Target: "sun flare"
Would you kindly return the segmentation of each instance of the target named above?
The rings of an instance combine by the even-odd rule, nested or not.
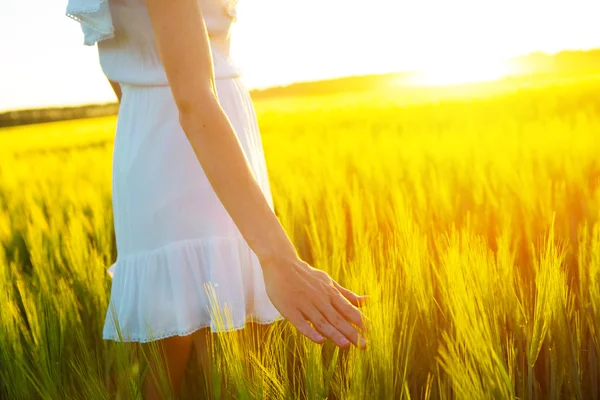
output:
[[[417,71],[410,81],[411,85],[422,86],[446,86],[493,81],[501,79],[514,73],[514,68],[506,63],[491,63],[485,64],[469,63],[451,64],[441,66],[434,68]]]

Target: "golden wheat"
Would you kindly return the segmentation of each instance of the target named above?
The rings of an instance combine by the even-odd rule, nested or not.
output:
[[[599,222],[600,80],[593,79],[537,88],[509,90],[488,87],[402,92],[401,88],[359,94],[266,100],[256,103],[278,215],[303,257],[353,290],[373,297],[365,310],[372,323],[368,351],[339,351],[329,342],[322,348],[307,341],[285,323],[278,325],[258,355],[246,354],[226,337],[218,343],[224,358],[213,361],[215,382],[227,377],[228,390],[240,398],[396,398],[523,399],[600,398],[600,226]],[[104,270],[116,257],[112,227],[110,171],[115,117],[8,128],[0,131],[0,397],[15,399],[46,398],[110,398],[118,392],[125,398],[138,397],[142,371],[129,347],[100,340],[111,282]],[[190,366],[182,393],[192,399],[202,386],[198,370]],[[255,373],[247,377],[240,360],[248,356]]]

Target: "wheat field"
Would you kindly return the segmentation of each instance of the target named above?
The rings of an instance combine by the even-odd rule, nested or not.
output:
[[[299,335],[287,322],[277,323],[259,351],[252,353],[225,333],[217,343],[221,356],[212,360],[212,375],[205,378],[192,362],[188,367],[180,397],[194,399],[203,396],[203,378],[226,383],[209,396],[247,399],[600,399],[600,77],[538,85],[484,84],[463,88],[406,90],[396,87],[365,93],[273,98],[256,102],[277,214],[303,257],[357,293],[372,295],[363,312],[372,320],[368,350],[339,350],[328,341],[322,348]],[[144,358],[126,345],[100,339],[111,283],[104,269],[116,259],[111,206],[111,161],[115,116],[1,129],[0,139],[0,399],[125,399],[139,397]]]

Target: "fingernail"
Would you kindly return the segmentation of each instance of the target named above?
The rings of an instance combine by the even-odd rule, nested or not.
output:
[[[359,337],[358,343],[359,341],[359,345],[363,347],[367,345],[367,343],[368,343],[366,339],[361,337],[360,339]]]
[[[340,343],[344,346],[349,345],[350,343],[346,338],[342,338],[340,341]]]
[[[322,342],[326,339],[324,337],[320,335],[316,335],[315,338],[316,341]]]

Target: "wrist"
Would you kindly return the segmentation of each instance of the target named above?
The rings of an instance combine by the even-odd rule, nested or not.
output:
[[[285,266],[290,266],[300,260],[300,259],[294,246],[290,242],[286,244],[265,246],[256,250],[255,252],[263,270],[275,268],[285,268]]]

